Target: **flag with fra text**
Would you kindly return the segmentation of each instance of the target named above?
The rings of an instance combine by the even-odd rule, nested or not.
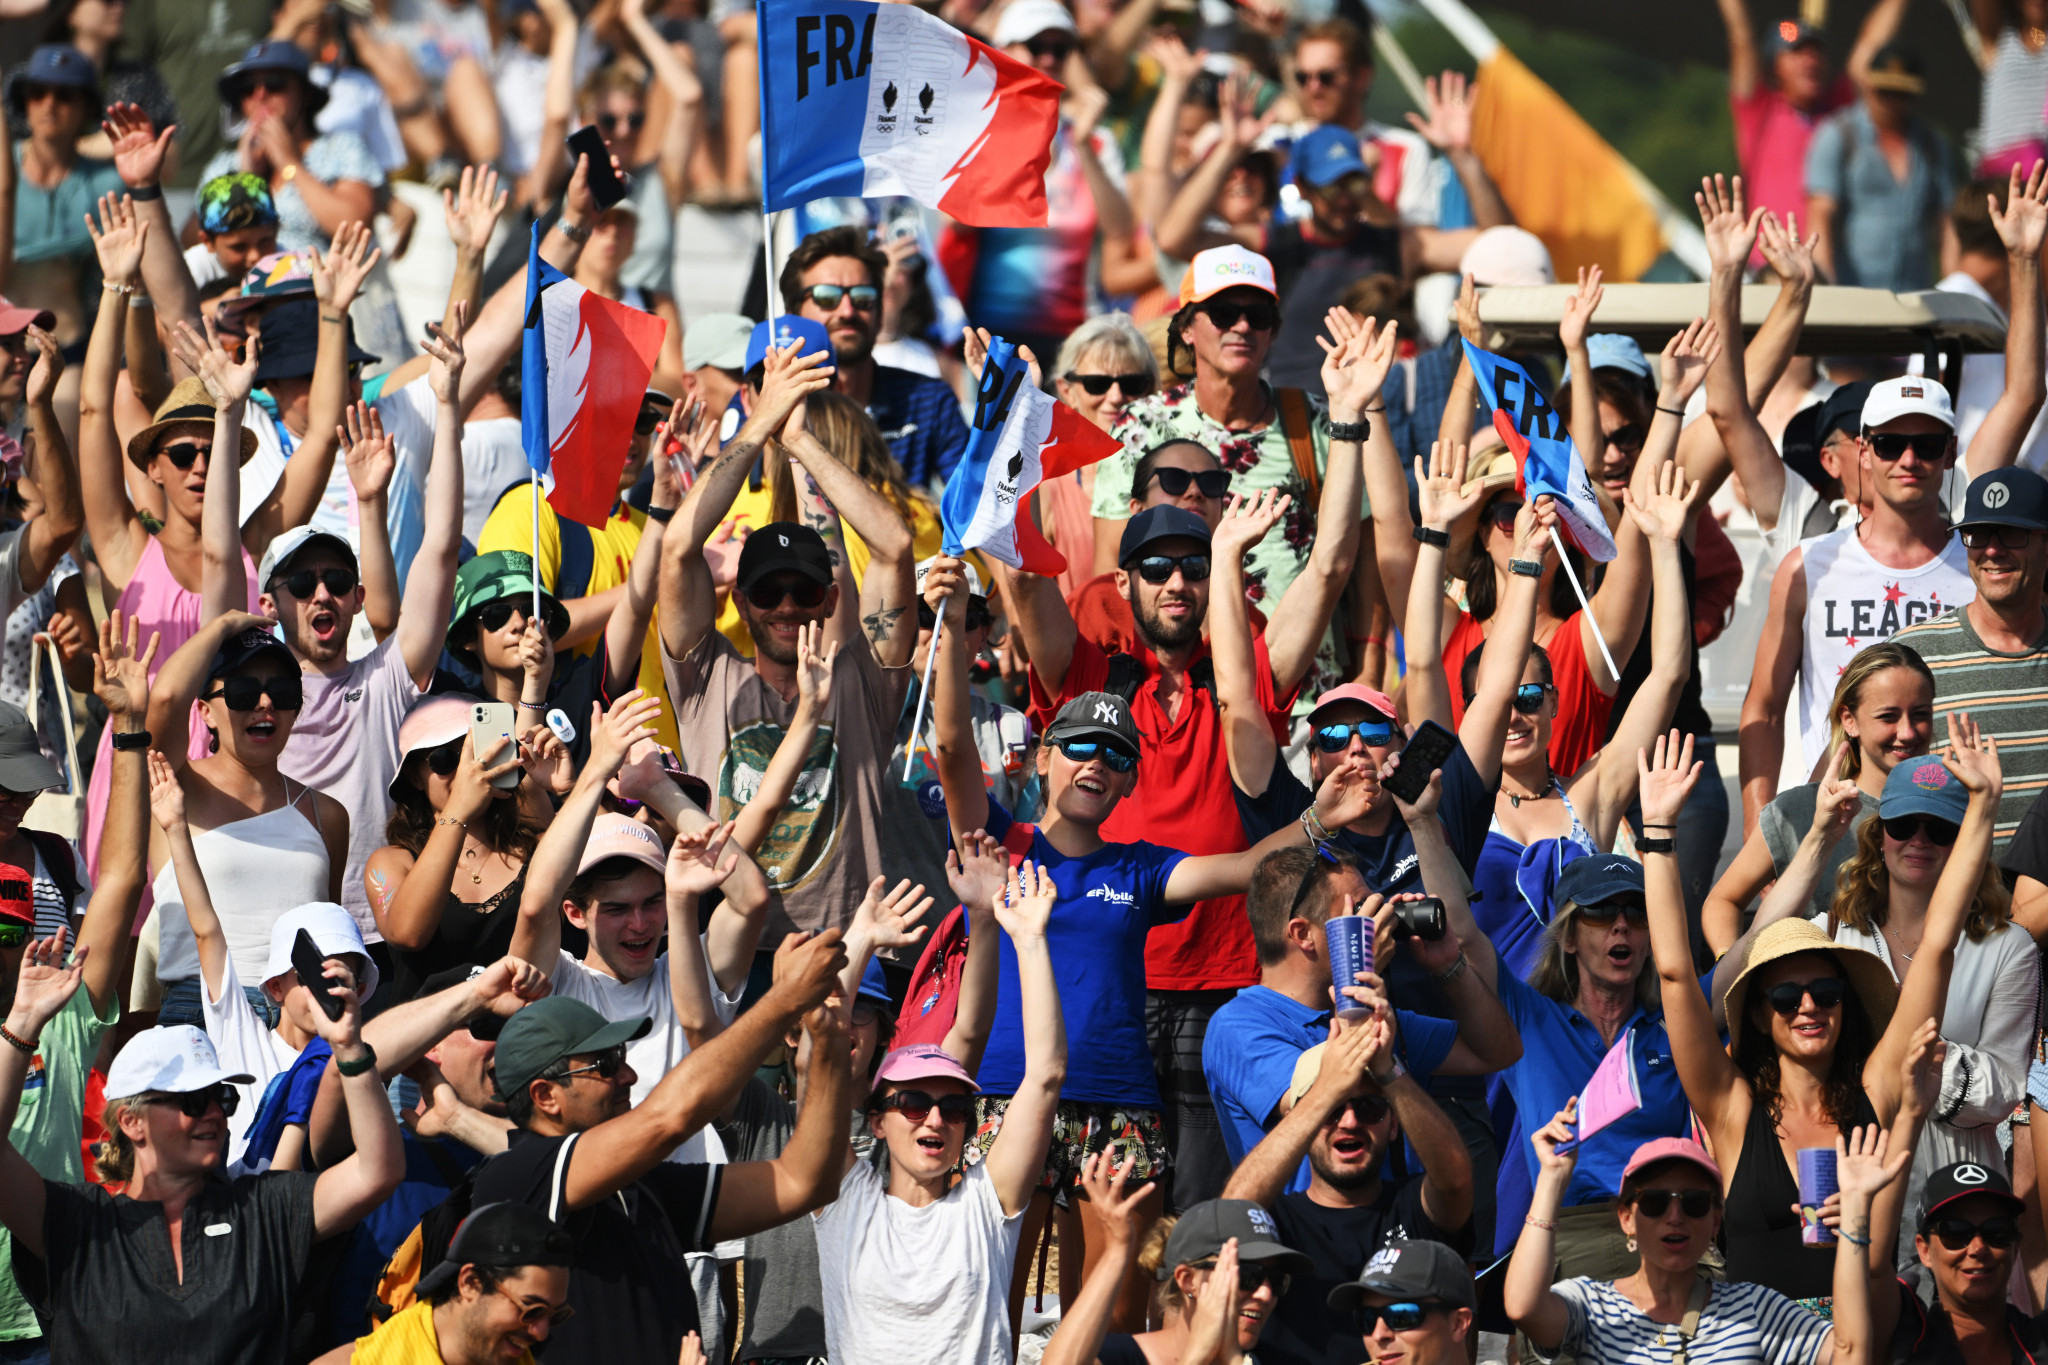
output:
[[[1464,350],[1477,378],[1483,404],[1492,412],[1492,423],[1514,456],[1517,468],[1517,490],[1528,500],[1547,493],[1554,498],[1562,529],[1569,540],[1598,562],[1613,561],[1618,552],[1588,473],[1570,439],[1565,414],[1558,412],[1519,363],[1463,342]]]

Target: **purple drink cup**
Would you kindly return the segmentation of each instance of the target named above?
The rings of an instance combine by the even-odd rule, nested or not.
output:
[[[1838,1191],[1837,1154],[1833,1147],[1800,1148],[1797,1153],[1798,1196],[1800,1205],[1802,1242],[1809,1246],[1833,1246],[1836,1240],[1835,1234],[1820,1221],[1821,1206]]]
[[[1325,932],[1335,997],[1337,1017],[1352,1020],[1366,1017],[1370,1011],[1344,993],[1346,987],[1358,985],[1357,974],[1374,970],[1374,921],[1366,916],[1335,916],[1325,923]]]

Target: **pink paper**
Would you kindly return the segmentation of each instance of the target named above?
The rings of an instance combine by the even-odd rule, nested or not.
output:
[[[1625,1031],[1596,1068],[1580,1098],[1577,1111],[1576,1140],[1582,1142],[1612,1123],[1641,1108],[1642,1102],[1636,1073],[1632,1064],[1630,1045],[1631,1031]]]

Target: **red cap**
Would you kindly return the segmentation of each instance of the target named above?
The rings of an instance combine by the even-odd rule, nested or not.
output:
[[[23,331],[32,324],[48,330],[54,326],[54,313],[47,309],[35,309],[18,306],[0,295],[0,335],[11,335]]]
[[[1718,1190],[1723,1182],[1722,1173],[1713,1159],[1699,1143],[1687,1138],[1665,1137],[1652,1140],[1638,1147],[1624,1168],[1623,1175],[1624,1181],[1639,1170],[1662,1161],[1673,1160],[1687,1161],[1701,1168],[1712,1177]]]
[[[1316,705],[1309,715],[1309,721],[1313,726],[1315,716],[1326,708],[1336,703],[1347,701],[1360,702],[1372,708],[1391,721],[1397,720],[1395,706],[1392,700],[1384,693],[1359,684],[1346,684],[1323,691],[1319,696]]]
[[[0,863],[0,923],[12,922],[27,925],[33,930],[35,923],[32,876],[30,872],[16,865]]]

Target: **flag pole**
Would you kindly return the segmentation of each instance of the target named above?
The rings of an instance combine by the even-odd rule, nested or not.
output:
[[[1602,658],[1609,670],[1610,676],[1618,681],[1620,674],[1609,648],[1602,635],[1583,587],[1577,577],[1556,526],[1552,525],[1550,535],[1559,555],[1560,565],[1569,580],[1580,603],[1587,622],[1591,627]]]
[[[539,580],[539,548],[540,524],[539,509],[542,496],[538,470],[531,473],[532,513],[532,552],[531,559],[533,600],[530,620],[541,621],[541,588]]]
[[[773,243],[775,227],[773,212],[765,207],[765,197],[762,218],[764,230],[763,247],[765,270],[765,304],[767,320],[772,321],[780,315],[779,299]]]
[[[917,741],[921,732],[934,664],[939,650],[941,636],[939,630],[935,629],[930,643],[913,722],[905,748],[903,780],[908,781]]]

